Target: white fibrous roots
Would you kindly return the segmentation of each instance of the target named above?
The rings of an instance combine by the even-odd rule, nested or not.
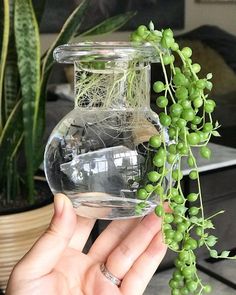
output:
[[[157,133],[159,128],[159,122],[158,118],[151,118],[149,114],[153,114],[150,110],[150,66],[145,63],[124,61],[108,62],[75,62],[74,66],[75,70],[75,107],[81,109],[80,120],[87,120],[90,115],[90,124],[86,123],[86,128],[95,128],[97,136],[109,138],[112,140],[121,138],[125,139],[128,146],[129,139],[137,145],[147,142],[152,135]],[[84,110],[88,111],[85,119],[83,114]]]
[[[83,63],[75,62],[75,107],[84,107],[89,108],[98,107],[101,109],[113,108],[114,109],[121,109],[122,105],[125,108],[139,108],[148,105],[149,99],[149,84],[148,65],[140,64],[133,62],[123,61],[125,62],[102,62],[103,69],[96,69],[96,63],[92,66],[88,63]]]

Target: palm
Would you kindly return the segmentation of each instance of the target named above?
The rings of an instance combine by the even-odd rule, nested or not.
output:
[[[94,259],[76,250],[72,249],[67,249],[64,254],[62,258],[56,266],[52,273],[41,279],[40,285],[42,289],[39,294],[62,295],[66,294],[77,295],[100,295],[113,294],[115,295],[122,294],[118,287],[109,282],[101,273],[99,269],[100,263]],[[52,288],[51,292],[47,293],[50,288]]]
[[[166,247],[162,242],[162,238],[160,230],[161,225],[161,221],[153,214],[146,216],[143,220],[137,219],[114,221],[104,230],[94,243],[86,255],[82,251],[94,225],[95,220],[77,217],[69,201],[64,206],[63,213],[55,214],[49,229],[20,262],[16,267],[9,282],[6,295],[34,295],[38,294],[61,295],[117,295],[121,294],[128,295],[142,295],[153,274],[156,270],[166,251]],[[119,287],[114,284],[103,275],[100,270],[101,263],[106,263],[107,270],[123,281]]]

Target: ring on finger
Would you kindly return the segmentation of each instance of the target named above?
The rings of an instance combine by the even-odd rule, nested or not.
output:
[[[105,265],[105,263],[103,263],[100,265],[100,269],[103,275],[110,281],[114,284],[118,286],[118,288],[121,284],[121,280],[115,276],[109,271]]]

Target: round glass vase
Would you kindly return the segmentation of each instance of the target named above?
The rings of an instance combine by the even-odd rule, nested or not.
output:
[[[155,49],[150,45],[136,45],[129,43],[107,43],[88,42],[84,43],[63,45],[55,49],[54,58],[61,63],[74,63],[74,86],[75,106],[73,110],[64,117],[54,129],[46,146],[44,164],[47,179],[53,194],[64,193],[71,201],[78,215],[94,218],[105,219],[117,219],[143,216],[154,210],[159,201],[158,195],[153,191],[146,200],[140,200],[137,196],[137,190],[147,182],[147,171],[155,170],[152,160],[154,153],[148,146],[148,141],[151,136],[161,132],[158,115],[150,109],[150,62],[158,62]]]

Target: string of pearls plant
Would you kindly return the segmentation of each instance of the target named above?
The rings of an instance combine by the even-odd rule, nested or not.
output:
[[[149,141],[149,147],[155,151],[153,162],[154,170],[148,172],[146,185],[138,189],[137,197],[145,201],[154,192],[160,196],[160,205],[156,206],[155,213],[163,219],[162,228],[163,236],[168,247],[177,253],[175,264],[176,268],[169,283],[172,295],[187,294],[202,294],[211,292],[211,286],[203,283],[197,272],[195,250],[203,246],[207,247],[211,257],[235,259],[236,257],[229,256],[230,251],[224,251],[219,255],[214,248],[218,238],[208,232],[214,228],[212,218],[225,211],[220,211],[209,217],[205,217],[204,213],[202,192],[197,163],[192,149],[198,148],[201,156],[207,159],[211,158],[211,151],[208,146],[211,136],[219,136],[218,130],[219,126],[217,121],[213,123],[212,114],[217,104],[208,96],[212,87],[211,79],[213,74],[209,73],[204,79],[197,76],[202,67],[197,63],[191,61],[192,51],[189,47],[180,48],[174,37],[171,29],[155,30],[152,21],[148,28],[142,24],[131,36],[131,41],[138,42],[148,42],[155,46],[160,59],[165,81],[156,81],[153,85],[153,89],[158,96],[156,100],[157,106],[163,110],[159,115],[162,126],[168,130],[168,134],[172,144],[166,145],[164,128],[161,134],[152,136]],[[186,157],[190,172],[188,177],[197,183],[197,190],[185,195],[181,187],[181,182],[183,175],[181,164]],[[165,188],[165,175],[171,175],[167,191]],[[177,55],[183,66],[175,67],[175,61]],[[163,205],[167,202],[171,210],[165,210]]]

